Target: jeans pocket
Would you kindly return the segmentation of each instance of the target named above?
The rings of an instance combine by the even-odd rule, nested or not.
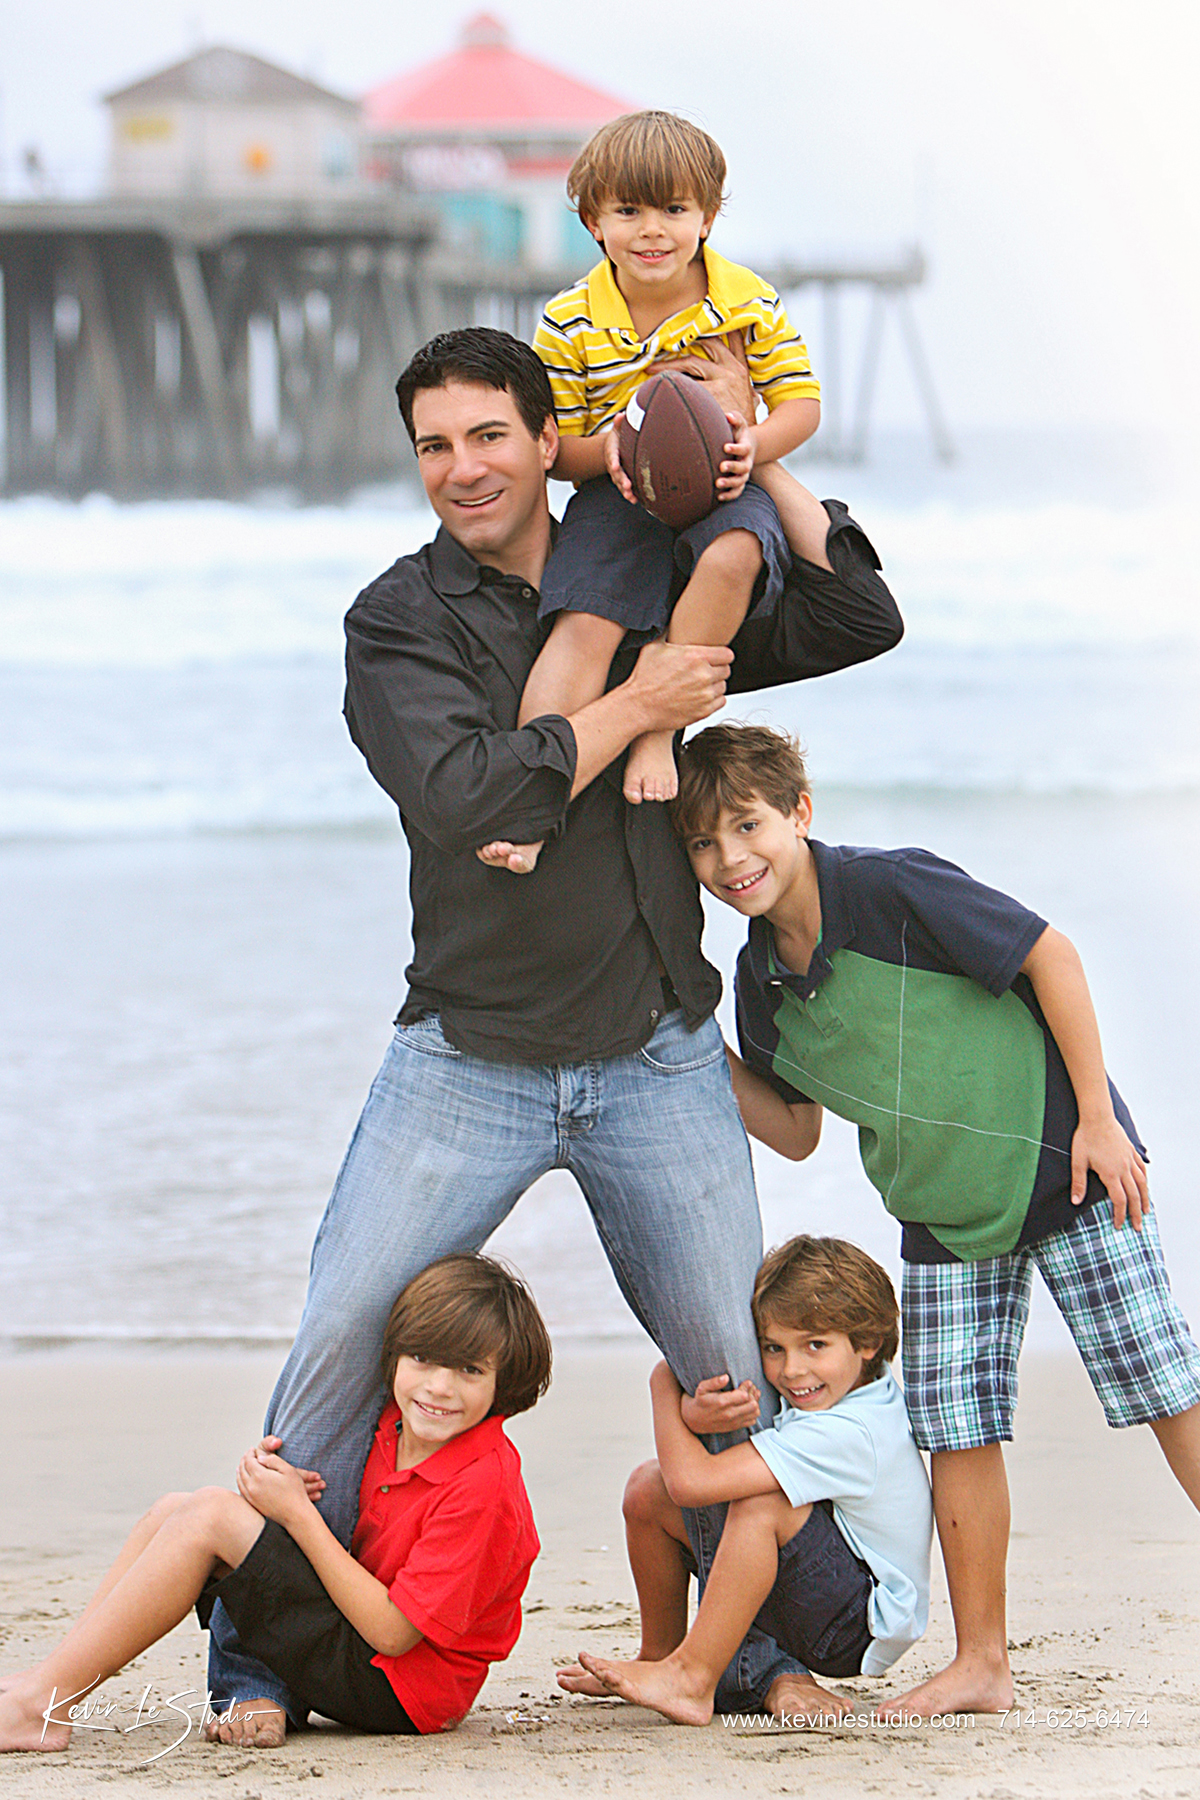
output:
[[[710,1018],[694,1031],[688,1030],[682,1011],[676,1011],[661,1021],[648,1043],[639,1050],[638,1055],[643,1064],[655,1073],[666,1076],[688,1073],[722,1062],[724,1058],[724,1041],[714,1019]]]
[[[397,1027],[396,1041],[406,1048],[426,1055],[448,1059],[461,1059],[464,1053],[451,1044],[443,1035],[438,1014],[429,1014],[409,1025]]]

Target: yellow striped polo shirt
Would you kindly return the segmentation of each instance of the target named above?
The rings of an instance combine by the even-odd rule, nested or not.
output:
[[[819,398],[820,390],[803,341],[794,329],[775,290],[753,272],[720,256],[705,243],[703,249],[709,290],[703,299],[666,319],[646,340],[640,339],[607,258],[596,265],[587,276],[549,301],[535,334],[533,346],[549,373],[560,431],[567,435],[589,436],[607,427],[626,405],[655,361],[688,352],[699,338],[742,331],[754,388],[770,410],[792,398]]]

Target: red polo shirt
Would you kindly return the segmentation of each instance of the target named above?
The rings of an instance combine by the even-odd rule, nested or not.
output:
[[[393,1402],[384,1410],[364,1473],[352,1552],[358,1562],[388,1587],[391,1600],[422,1634],[422,1641],[402,1656],[377,1655],[371,1660],[386,1674],[406,1712],[423,1733],[455,1726],[469,1709],[483,1683],[489,1662],[505,1659],[515,1645],[521,1628],[520,1599],[540,1545],[522,1478],[518,1453],[504,1433],[501,1418],[492,1416],[450,1441],[414,1469],[398,1471],[395,1466],[399,1407]]]

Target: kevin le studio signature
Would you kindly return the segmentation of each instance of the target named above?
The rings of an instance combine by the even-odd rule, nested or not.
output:
[[[232,1718],[232,1705],[224,1712],[219,1713],[213,1709],[211,1690],[186,1705],[181,1704],[199,1693],[194,1687],[179,1691],[157,1704],[150,1699],[153,1684],[148,1683],[142,1692],[132,1723],[121,1725],[114,1720],[121,1703],[114,1701],[95,1701],[79,1696],[87,1693],[86,1688],[75,1695],[59,1695],[56,1688],[52,1690],[49,1704],[43,1712],[44,1730],[51,1724],[68,1724],[77,1729],[87,1729],[127,1735],[152,1724],[160,1723],[173,1713],[183,1720],[183,1728],[172,1742],[146,1760],[146,1767],[181,1745],[195,1729],[199,1730],[212,1721],[223,1723]],[[64,1707],[66,1712],[61,1719],[55,1715]]]

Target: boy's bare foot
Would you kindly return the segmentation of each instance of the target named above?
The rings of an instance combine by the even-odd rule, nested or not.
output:
[[[594,1697],[613,1698],[612,1690],[608,1687],[595,1675],[590,1673],[580,1664],[576,1663],[557,1670],[556,1678],[559,1686],[568,1692]]]
[[[274,1702],[266,1698],[233,1703],[205,1725],[203,1734],[207,1741],[246,1748],[273,1749],[283,1746],[286,1734],[286,1712]]]
[[[668,732],[646,733],[634,742],[629,751],[622,788],[626,800],[635,805],[644,801],[667,801],[675,797],[678,791],[678,775],[674,757],[672,735]]]
[[[779,1676],[769,1689],[766,1698],[766,1708],[774,1717],[792,1719],[804,1718],[809,1724],[822,1724],[834,1719],[839,1720],[854,1709],[852,1703],[824,1689],[810,1676],[805,1678],[795,1672]]]
[[[505,869],[514,874],[527,875],[535,870],[544,841],[527,844],[516,844],[506,841],[495,841],[476,850],[477,858],[490,867]]]
[[[50,1692],[19,1677],[0,1696],[0,1751],[37,1751],[48,1752],[64,1750],[69,1743],[72,1729],[69,1723],[47,1722],[44,1713],[50,1709]]]
[[[974,1713],[998,1713],[1012,1708],[1014,1695],[1011,1673],[1006,1656],[990,1659],[979,1656],[957,1656],[945,1669],[900,1697],[876,1708],[882,1717],[893,1717],[903,1715],[926,1717],[936,1714]]]
[[[713,1691],[698,1678],[690,1678],[686,1670],[672,1658],[656,1662],[626,1662],[602,1659],[583,1651],[579,1662],[602,1683],[606,1691],[632,1703],[653,1709],[675,1722],[695,1726],[708,1725],[713,1715]]]

